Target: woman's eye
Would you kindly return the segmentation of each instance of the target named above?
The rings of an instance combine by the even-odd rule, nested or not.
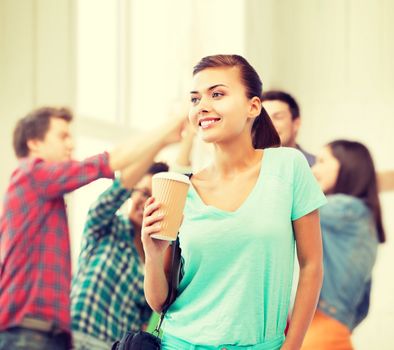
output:
[[[198,103],[199,99],[196,97],[191,97],[191,103],[194,104]]]
[[[219,92],[213,92],[212,95],[213,98],[217,98],[223,96],[223,93]]]

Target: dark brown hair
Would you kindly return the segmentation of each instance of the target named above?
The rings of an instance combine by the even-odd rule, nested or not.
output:
[[[50,118],[59,118],[71,123],[73,116],[71,111],[65,108],[42,107],[31,112],[26,116],[18,121],[14,130],[13,139],[13,145],[15,153],[18,158],[27,157],[30,151],[28,147],[27,142],[34,139],[43,140],[49,128]]]
[[[153,163],[149,169],[148,168],[147,174],[154,175],[161,172],[167,172],[169,171],[169,167],[166,163],[162,162],[157,162]]]
[[[334,157],[339,161],[340,167],[337,180],[332,192],[335,193],[341,193],[353,196],[362,200],[372,211],[377,230],[379,242],[383,243],[386,239],[382,221],[380,204],[378,194],[377,179],[373,160],[369,151],[364,145],[358,142],[345,140],[337,140],[328,144]]]
[[[194,68],[193,71],[193,75],[194,75],[208,68],[232,67],[236,67],[239,69],[243,85],[245,86],[247,98],[251,99],[256,96],[261,99],[262,91],[262,83],[260,78],[254,68],[248,63],[246,59],[238,55],[215,55],[202,58]],[[280,138],[270,118],[264,108],[262,108],[260,115],[256,118],[252,127],[252,140],[254,148],[261,149],[280,146]]]
[[[280,101],[288,105],[290,112],[292,116],[292,120],[294,120],[300,117],[300,110],[299,106],[294,97],[289,94],[289,93],[279,90],[269,90],[271,91],[264,92],[262,95],[262,102],[265,101]]]

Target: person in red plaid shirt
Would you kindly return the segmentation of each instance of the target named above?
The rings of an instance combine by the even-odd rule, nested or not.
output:
[[[118,147],[110,153],[105,152],[80,161],[72,160],[73,143],[69,127],[73,115],[67,109],[41,108],[32,112],[18,122],[14,132],[14,149],[20,163],[13,173],[4,199],[3,210],[0,219],[0,350],[19,349],[39,350],[70,349],[70,292],[71,272],[70,251],[67,218],[63,195],[87,184],[99,178],[114,178],[114,171],[120,170],[130,178],[140,178],[151,165],[156,154],[166,145],[179,141],[184,124],[184,118],[178,117],[155,131]]]

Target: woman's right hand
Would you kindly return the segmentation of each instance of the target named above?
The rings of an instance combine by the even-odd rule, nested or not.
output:
[[[163,260],[165,252],[169,246],[171,242],[166,240],[156,239],[151,237],[152,234],[156,234],[160,232],[161,224],[162,219],[163,221],[163,215],[157,213],[158,209],[159,209],[161,204],[155,201],[155,200],[152,196],[146,201],[144,210],[142,227],[141,232],[141,238],[145,254],[145,259],[156,260]]]

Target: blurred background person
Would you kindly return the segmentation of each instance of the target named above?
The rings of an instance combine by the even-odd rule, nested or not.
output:
[[[299,149],[305,156],[310,166],[313,166],[316,160],[316,156],[304,150],[297,142],[297,137],[300,127],[302,126],[300,114],[300,106],[292,95],[282,90],[270,90],[262,94],[262,104],[269,115],[281,139],[281,145],[287,147],[291,147]],[[379,192],[394,191],[394,170],[388,170],[377,173],[378,181],[378,188]]]
[[[323,284],[316,313],[305,338],[302,350],[352,350],[351,333],[367,315],[369,309],[373,266],[376,260],[378,245],[385,242],[385,232],[383,227],[377,187],[376,174],[372,158],[367,148],[362,143],[344,140],[338,140],[330,143],[321,150],[312,169],[322,189],[327,196],[328,203],[320,209],[320,215],[323,243],[324,275]]]
[[[145,200],[151,196],[152,186],[152,176],[158,172],[168,171],[168,165],[164,163],[154,163],[138,183],[131,181],[124,175],[119,179],[115,179],[113,183],[98,199],[90,208],[82,238],[82,246],[78,264],[78,270],[73,279],[71,298],[71,309],[74,349],[79,350],[108,350],[114,341],[120,338],[127,330],[138,330],[147,324],[152,312],[145,300],[143,288],[144,253],[141,240],[141,229]],[[130,199],[131,204],[127,215],[116,212]]]
[[[180,140],[180,135],[185,123],[184,116],[178,118],[139,139],[136,137],[110,152],[104,152],[81,161],[72,160],[73,142],[69,125],[73,117],[69,109],[45,107],[33,111],[18,121],[14,130],[13,146],[19,163],[12,175],[3,203],[3,210],[0,220],[0,350],[18,347],[18,349],[68,349],[70,345],[70,298],[71,266],[69,236],[66,208],[63,195],[99,178],[113,178],[115,170],[122,170],[131,178],[140,178],[153,161],[156,154],[165,146]]]
[[[296,148],[304,154],[310,166],[314,164],[315,160],[315,156],[301,148],[297,141],[296,142],[298,132],[301,125],[300,108],[295,98],[286,92],[278,90],[271,90],[263,93],[262,98],[262,105],[266,110],[280,136],[282,146]]]

